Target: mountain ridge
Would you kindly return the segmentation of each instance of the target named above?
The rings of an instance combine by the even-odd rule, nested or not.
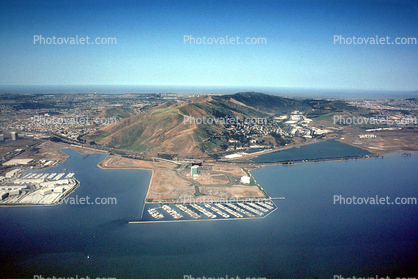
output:
[[[208,153],[220,152],[225,150],[228,146],[228,142],[239,139],[248,140],[240,135],[231,135],[229,132],[232,126],[219,122],[215,124],[205,124],[194,121],[186,121],[188,116],[197,119],[210,118],[214,120],[223,118],[256,119],[265,119],[289,113],[296,110],[306,113],[321,110],[321,104],[331,106],[329,101],[307,100],[300,100],[282,97],[255,92],[242,92],[229,95],[213,95],[201,96],[179,103],[164,103],[143,114],[131,116],[116,124],[107,126],[85,137],[86,140],[93,141],[98,144],[105,144],[110,147],[146,152],[151,152],[203,156]],[[284,144],[278,135],[264,137],[272,145]]]

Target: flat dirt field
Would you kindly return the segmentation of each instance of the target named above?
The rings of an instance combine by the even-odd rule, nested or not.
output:
[[[228,197],[228,199],[235,198],[235,199],[240,198],[260,198],[265,197],[264,195],[257,186],[245,185],[234,185],[230,187],[208,187],[204,186],[200,187],[199,186],[200,192],[207,194],[206,193],[211,196],[220,197]]]
[[[264,193],[256,186],[246,185],[241,185],[233,182],[229,179],[238,179],[246,174],[240,166],[220,165],[215,165],[209,166],[209,170],[204,171],[197,177],[184,176],[178,173],[178,164],[165,161],[145,161],[126,158],[116,155],[111,155],[98,165],[103,168],[112,168],[147,169],[153,171],[148,192],[146,198],[147,202],[175,201],[180,200],[191,201],[198,197],[205,200],[209,199],[265,197]],[[199,192],[204,195],[195,196],[196,190],[198,186]]]
[[[6,153],[13,151],[16,149],[26,149],[26,145],[31,146],[37,143],[39,141],[35,140],[21,140],[17,141],[8,141],[10,142],[1,143],[0,150],[0,157],[6,155]]]
[[[36,147],[40,148],[38,152],[34,154],[33,154],[32,158],[38,160],[57,160],[61,162],[66,160],[69,157],[59,149],[68,148],[68,145],[60,143],[56,143],[49,141],[45,141]]]
[[[388,130],[368,132],[363,132],[358,129],[347,129],[346,132],[348,132],[341,137],[345,138],[343,140],[339,139],[338,140],[344,143],[360,148],[379,155],[386,153],[398,151],[418,151],[418,130]],[[363,135],[373,135],[376,137],[370,138],[361,138],[357,135]]]
[[[37,160],[55,160],[64,161],[68,156],[64,153],[59,150],[65,148],[70,148],[68,144],[58,143],[53,142],[49,141],[43,141],[35,147],[29,147],[41,141],[33,140],[22,140],[24,141],[9,142],[1,146],[0,147],[0,156],[4,155],[8,152],[12,151],[16,149],[25,149],[25,151],[18,155],[15,159],[22,159],[31,158]]]
[[[81,154],[94,154],[103,153],[105,152],[98,151],[93,149],[80,147],[74,145],[70,145],[65,143],[53,142],[49,141],[45,141],[36,147],[40,149],[30,157],[37,160],[59,160],[60,162],[64,161],[69,157],[60,150],[62,149],[72,149],[77,152]],[[22,157],[23,153],[17,157]]]
[[[146,169],[150,170],[153,169],[153,162],[149,161],[136,160],[122,157],[123,156],[116,155],[112,155],[110,156],[109,156],[99,164],[99,167],[103,168],[122,169]]]
[[[152,170],[153,172],[149,188],[146,199],[148,200],[177,199],[179,194],[185,192],[194,194],[194,188],[191,182],[179,177],[174,169],[178,165],[176,164],[164,161],[157,162],[151,161],[145,161],[126,158],[117,155],[113,155],[106,158],[106,159],[98,165],[103,168],[112,168],[116,169],[120,168],[127,169],[141,169]]]
[[[72,145],[69,145],[65,144],[63,148],[70,148],[77,152],[81,154],[100,154],[107,153],[107,152],[99,150],[94,149],[92,148],[84,147],[76,145],[70,144]]]
[[[197,182],[202,185],[226,185],[230,183],[230,181],[227,175],[222,173],[214,173],[210,171],[200,171],[198,176],[194,178],[196,182]]]

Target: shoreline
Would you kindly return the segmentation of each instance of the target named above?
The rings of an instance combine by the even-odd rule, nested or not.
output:
[[[291,161],[289,160],[269,163],[243,162],[223,162],[220,164],[231,165],[229,164],[238,165],[242,167],[246,167],[251,166],[251,171],[248,170],[251,177],[255,180],[251,173],[252,170],[257,170],[263,167],[274,166],[285,166],[305,164],[315,163],[347,161],[365,159],[372,159],[383,158],[386,156],[397,156],[401,157],[403,154],[408,153],[412,155],[418,155],[418,151],[408,151],[398,150],[398,151],[381,154],[375,154],[355,156],[339,157],[316,159],[297,160]],[[178,203],[176,200],[170,199],[163,201],[147,201],[149,193],[151,190],[152,181],[154,177],[155,170],[151,168],[141,167],[131,168],[133,167],[113,167],[106,166],[102,163],[110,157],[106,157],[103,161],[96,165],[102,169],[128,169],[147,170],[151,170],[152,174],[149,182],[147,192],[143,202],[144,204],[142,212],[143,212],[147,204],[161,204]],[[256,182],[258,188],[264,192],[268,197],[262,198],[268,200],[273,199],[268,193],[261,185]],[[216,164],[218,162],[207,162],[212,164]],[[295,147],[292,146],[285,149]],[[245,196],[242,200],[246,200]],[[131,159],[134,160],[139,160],[137,159]]]
[[[246,158],[244,160],[250,161],[248,163],[249,163],[253,162],[251,160],[258,157],[262,155],[278,152],[294,148],[298,149],[304,146],[306,146],[327,141],[337,141],[343,144],[349,145],[356,148],[366,151],[375,155],[382,155],[386,153],[384,153],[380,154],[375,151],[372,152],[363,147],[359,147],[335,138],[326,138],[328,139],[323,139],[317,140],[319,139],[310,140],[309,142],[293,143],[289,145],[286,145],[276,149],[268,149],[244,155],[242,156]],[[236,161],[232,160],[228,162],[237,163],[243,163],[245,164],[246,162],[242,161],[238,161],[243,158],[238,159],[237,157]],[[397,152],[395,151],[390,151],[393,152]],[[223,162],[227,162],[229,161],[225,161]],[[244,152],[246,151],[241,151]],[[235,152],[238,153],[240,152]]]
[[[318,159],[294,160],[295,161],[289,160],[269,163],[243,162],[224,162],[220,164],[230,165],[229,164],[246,166],[251,165],[252,170],[256,170],[263,167],[276,166],[287,166],[313,163],[334,162],[347,161],[365,159],[375,159],[389,157],[402,157],[406,154],[410,154],[410,156],[418,156],[418,151],[409,151],[399,150],[396,151],[380,154],[363,155],[359,156],[338,157]],[[109,167],[102,164],[111,156],[107,156],[106,158],[97,164],[97,167],[104,169],[117,169],[144,170],[151,171],[151,177],[148,186],[147,192],[144,199],[144,206],[142,212],[143,212],[147,204],[170,203],[174,201],[154,202],[147,202],[147,198],[150,190],[151,190],[151,184],[154,177],[155,171],[153,168],[141,167]],[[61,204],[59,203],[47,204],[14,204],[10,205],[6,204],[0,204],[0,208],[19,207],[55,206]],[[81,184],[75,177],[76,184],[71,190],[71,191],[59,199],[61,201],[72,194]],[[264,199],[268,200],[273,199],[264,189],[261,185],[256,182],[257,186],[262,188],[267,195]],[[64,161],[58,163],[55,167],[59,167]],[[248,170],[251,177],[253,177],[250,170]],[[49,169],[54,167],[44,168],[43,170]],[[209,162],[213,164],[217,162]],[[136,158],[131,160],[137,160]],[[254,181],[256,181],[254,177]]]
[[[80,181],[75,178],[71,178],[73,179],[77,182],[76,183],[69,192],[64,195],[61,197],[60,198],[58,202],[49,204],[26,204],[28,203],[22,204],[0,204],[0,208],[3,207],[3,208],[12,207],[28,207],[47,206],[56,206],[62,204],[62,202],[60,202],[69,196],[81,185]]]
[[[365,159],[375,159],[379,158],[383,159],[386,157],[403,157],[403,154],[409,153],[413,156],[418,156],[418,151],[405,151],[401,150],[397,151],[380,154],[362,155],[357,156],[335,157],[329,158],[313,159],[293,160],[289,160],[267,163],[269,162],[263,163],[258,163],[254,162],[255,169],[258,169],[262,167],[273,166],[279,166],[284,165],[284,166],[304,164],[315,163],[330,162],[347,161]],[[248,163],[251,164],[253,163]]]

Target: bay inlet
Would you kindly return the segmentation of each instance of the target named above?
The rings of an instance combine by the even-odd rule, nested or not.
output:
[[[397,197],[418,197],[417,183],[418,179],[417,165],[418,157],[414,155],[409,157],[395,156],[382,159],[357,160],[283,166],[271,166],[252,171],[254,177],[272,197],[285,196],[285,200],[276,200],[277,209],[269,217],[232,222],[185,222],[138,224],[128,224],[132,220],[139,220],[152,171],[101,169],[96,165],[108,155],[94,154],[87,157],[72,150],[63,150],[70,156],[65,163],[57,168],[75,172],[81,184],[72,195],[80,197],[117,197],[117,204],[62,204],[52,207],[34,207],[0,208],[0,220],[2,224],[0,268],[4,277],[22,277],[31,278],[35,275],[50,276],[76,276],[131,278],[182,278],[186,274],[194,277],[209,276],[226,276],[281,278],[332,278],[333,274],[367,276],[372,275],[397,276],[417,274],[416,257],[418,250],[418,205],[353,205],[333,204],[334,195],[348,197],[389,196],[393,200]]]

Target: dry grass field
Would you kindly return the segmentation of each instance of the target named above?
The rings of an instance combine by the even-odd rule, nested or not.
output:
[[[208,170],[203,170],[199,175],[192,178],[187,170],[178,170],[178,164],[162,161],[145,161],[126,158],[119,156],[113,155],[106,158],[106,159],[98,165],[103,168],[115,168],[144,169],[152,170],[153,172],[146,198],[147,202],[152,202],[182,200],[192,200],[198,198],[206,200],[210,199],[233,198],[245,198],[264,197],[264,193],[256,186],[238,184],[240,177],[246,175],[240,166],[234,165],[211,165]],[[196,186],[198,187],[200,195],[196,195]]]

